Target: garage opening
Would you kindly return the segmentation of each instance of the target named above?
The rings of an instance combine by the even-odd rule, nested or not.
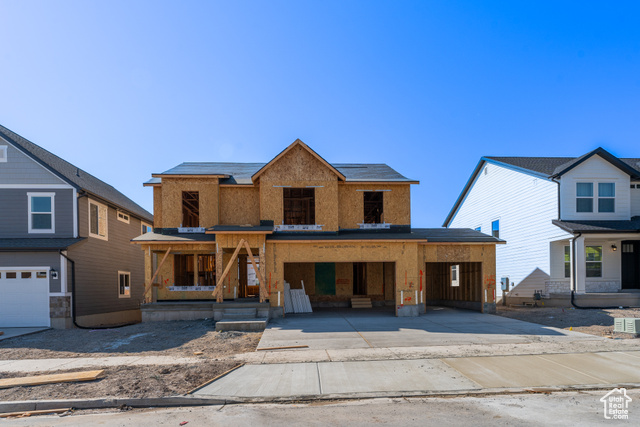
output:
[[[319,262],[317,263],[284,263],[284,278],[290,285],[291,289],[301,289],[304,282],[304,288],[314,308],[344,308],[352,306],[352,297],[371,299],[371,307],[388,307],[393,310],[395,302],[395,262],[341,262],[335,263]]]
[[[6,268],[1,268],[0,273],[0,327],[37,327],[50,326],[49,277],[48,268],[40,268],[28,271]]]
[[[425,272],[425,288],[427,305],[439,305],[476,310],[481,311],[482,293],[482,263],[478,262],[436,262],[434,263],[426,263]]]

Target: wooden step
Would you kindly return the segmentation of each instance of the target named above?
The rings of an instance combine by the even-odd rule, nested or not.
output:
[[[351,300],[351,304],[352,308],[372,308],[371,298],[352,298]]]

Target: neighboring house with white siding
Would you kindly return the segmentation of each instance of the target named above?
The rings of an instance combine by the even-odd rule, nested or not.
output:
[[[532,297],[535,290],[541,290],[544,297],[568,298],[572,291],[576,294],[597,294],[626,292],[640,289],[640,159],[623,159],[615,157],[601,147],[578,158],[558,157],[482,157],[444,223],[446,227],[466,227],[478,229],[487,234],[497,234],[508,243],[497,248],[496,270],[498,281],[508,278],[512,289],[508,296]],[[606,300],[615,301],[609,296],[598,295]]]
[[[141,319],[139,307],[144,285],[144,259],[138,248],[130,244],[130,240],[151,229],[153,222],[152,215],[112,187],[0,125],[0,327],[17,327],[48,326],[60,328],[71,327],[75,318],[80,327],[129,322]]]

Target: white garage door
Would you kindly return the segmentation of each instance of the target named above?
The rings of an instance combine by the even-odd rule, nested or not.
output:
[[[29,327],[50,326],[49,305],[49,268],[42,268],[36,269],[21,267],[11,269],[3,267],[0,271],[0,327]]]

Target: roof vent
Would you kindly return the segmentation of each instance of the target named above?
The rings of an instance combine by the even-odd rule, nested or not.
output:
[[[487,175],[488,173],[488,167],[487,165],[484,169],[484,174]]]
[[[79,177],[80,177],[79,172],[79,168],[76,168],[76,176]]]

